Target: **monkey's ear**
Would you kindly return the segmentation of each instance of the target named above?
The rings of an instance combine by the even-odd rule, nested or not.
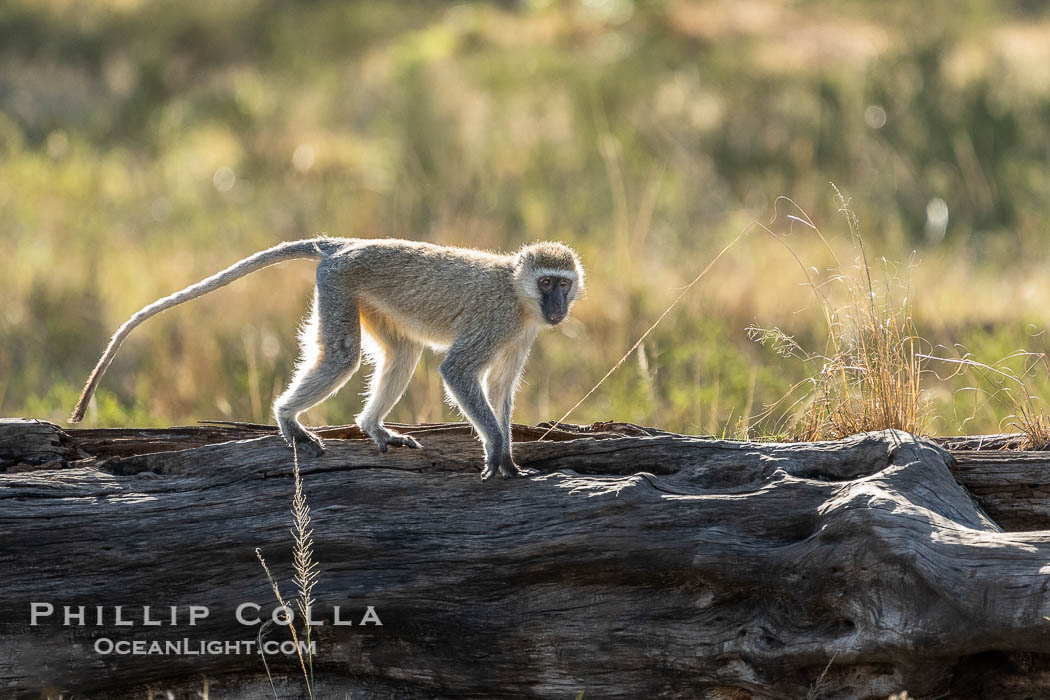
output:
[[[522,280],[531,276],[530,273],[534,266],[534,255],[529,246],[523,245],[521,249],[514,255],[514,264],[516,275]]]

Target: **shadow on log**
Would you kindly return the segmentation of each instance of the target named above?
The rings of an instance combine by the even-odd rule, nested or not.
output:
[[[1050,454],[956,450],[898,432],[870,433],[838,442],[798,444],[744,443],[688,437],[622,424],[558,427],[541,443],[542,428],[515,426],[517,461],[543,472],[533,479],[480,483],[481,448],[465,425],[397,426],[423,442],[424,449],[378,453],[356,428],[324,429],[328,452],[299,462],[313,518],[315,559],[320,563],[315,609],[315,690],[318,698],[572,697],[604,698],[881,698],[906,688],[913,697],[1039,698],[1050,692]],[[239,623],[236,611],[251,622],[277,605],[254,552],[260,546],[287,598],[293,597],[289,506],[292,492],[292,455],[269,426],[215,425],[182,428],[62,430],[42,421],[0,420],[0,697],[144,697],[149,689],[192,698],[207,684],[212,698],[274,697],[258,651],[210,654],[204,642],[287,641],[287,628]],[[280,698],[305,696],[297,657],[278,653],[265,657]],[[184,653],[105,653],[110,645],[138,640],[148,652],[177,648]]]

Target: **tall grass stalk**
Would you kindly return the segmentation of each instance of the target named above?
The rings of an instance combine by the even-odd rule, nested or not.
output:
[[[302,482],[296,447],[293,442],[293,465],[294,487],[292,511],[293,525],[291,531],[294,541],[293,551],[294,577],[298,595],[295,606],[304,621],[305,642],[308,654],[304,657],[295,626],[294,619],[289,622],[288,627],[294,643],[304,677],[309,698],[313,700],[313,654],[310,646],[311,636],[310,609],[313,603],[312,592],[317,576],[317,565],[312,556],[312,534],[310,512],[302,487]],[[294,609],[287,604],[280,591],[259,548],[255,548],[256,553],[278,602],[285,609],[290,611]]]
[[[313,561],[312,546],[312,535],[310,509],[303,492],[301,475],[296,450],[293,443],[293,458],[294,490],[292,511],[293,521],[292,535],[294,539],[293,558],[295,574],[294,579],[298,592],[297,606],[304,621],[305,636],[308,654],[310,686],[313,684],[313,656],[310,645],[312,628],[310,614],[310,610],[314,602],[312,593],[318,574],[317,564]]]

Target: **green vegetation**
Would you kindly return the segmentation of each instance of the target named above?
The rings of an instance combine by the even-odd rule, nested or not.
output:
[[[234,0],[219,2],[12,0],[0,6],[0,243],[6,255],[0,293],[0,414],[64,420],[109,334],[137,308],[278,240],[312,235],[397,236],[508,250],[529,239],[562,239],[578,248],[589,270],[589,292],[564,330],[543,336],[532,355],[515,415],[519,422],[555,419],[592,387],[710,259],[752,220],[770,221],[819,281],[856,269],[851,237],[829,182],[851,195],[870,263],[928,355],[993,363],[1017,351],[1050,352],[1050,276],[1045,273],[1050,200],[1050,14],[1036,3],[952,2],[592,0],[479,3]],[[827,358],[828,314],[788,249],[758,230],[745,236],[570,421],[624,420],[695,433],[767,435],[787,431],[782,419],[753,420],[813,370],[749,339],[747,327],[777,328]],[[270,421],[268,404],[287,379],[295,354],[295,326],[308,305],[312,268],[306,262],[269,270],[153,320],[131,336],[104,381],[87,424],[165,425],[207,418]],[[922,381],[932,433],[991,432],[1008,428],[1019,406],[1042,406],[1012,382],[1008,395],[947,364],[924,359]],[[453,419],[444,404],[434,355],[427,355],[393,421]],[[351,421],[364,380],[357,376],[341,394],[306,415],[314,424]],[[1037,397],[1050,396],[1050,381],[1029,355],[1005,362]],[[787,196],[806,209],[842,260],[834,256],[777,196]]]

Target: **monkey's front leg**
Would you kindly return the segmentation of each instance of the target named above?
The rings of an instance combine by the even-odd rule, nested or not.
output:
[[[523,468],[514,461],[512,454],[512,435],[510,418],[513,408],[513,393],[517,378],[513,377],[508,386],[493,386],[490,393],[498,402],[499,420],[504,446],[501,452],[498,468],[502,478],[521,477],[527,477],[538,473],[536,469]],[[487,478],[484,473],[482,479]]]
[[[485,466],[481,474],[481,480],[487,480],[498,471],[503,478],[528,475],[514,463],[510,453],[509,440],[505,439],[500,423],[487,400],[478,377],[479,371],[474,363],[465,363],[459,353],[451,351],[439,368],[449,393],[481,436],[485,452]]]
[[[538,473],[537,470],[520,467],[514,460],[512,454],[512,438],[510,416],[512,410],[513,398],[512,394],[500,402],[498,419],[502,441],[502,447],[498,450],[499,459],[495,462],[490,461],[487,456],[485,469],[482,473],[481,480],[486,480],[492,476],[497,468],[503,479],[518,477],[527,477]]]
[[[528,476],[539,473],[535,470],[520,467],[514,460],[512,454],[512,441],[511,418],[514,402],[514,395],[529,348],[527,343],[512,348],[497,359],[487,377],[489,399],[496,412],[503,440],[503,446],[497,466],[502,477]]]

